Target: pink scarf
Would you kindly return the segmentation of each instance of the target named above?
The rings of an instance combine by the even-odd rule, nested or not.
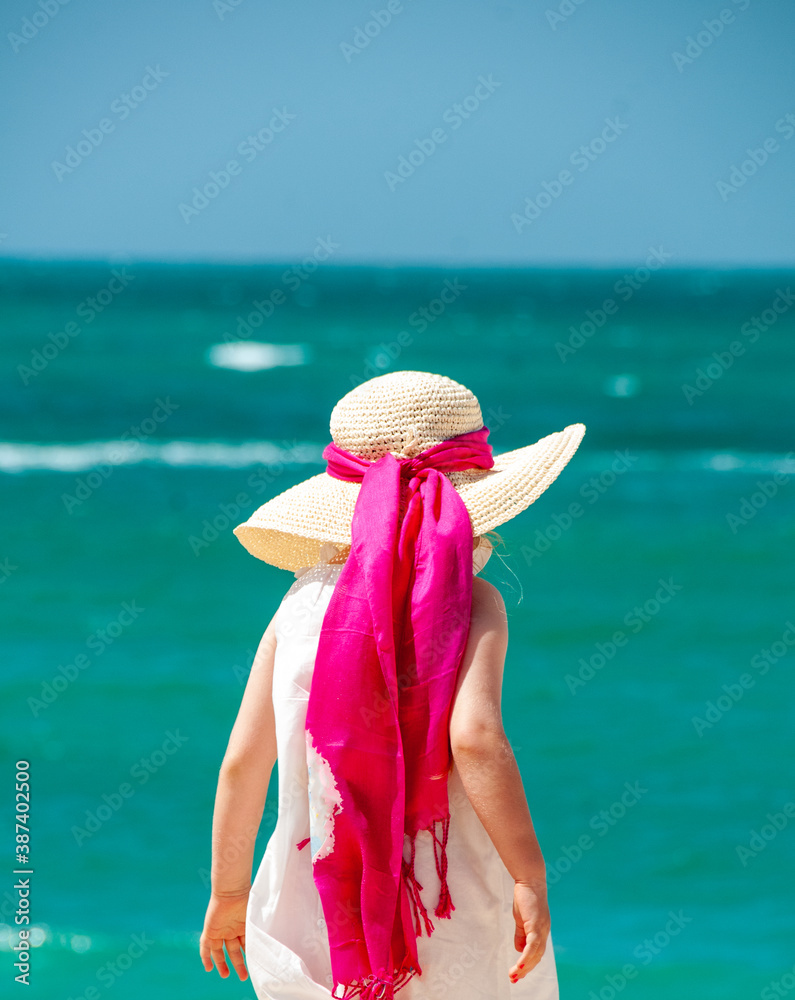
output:
[[[453,907],[446,880],[449,815],[447,779],[451,763],[449,740],[450,707],[469,630],[472,581],[472,527],[467,509],[444,471],[492,468],[493,460],[486,427],[434,445],[410,460],[387,454],[372,463],[330,444],[324,451],[330,476],[362,483],[352,519],[352,545],[323,620],[308,705],[306,727],[315,750],[327,763],[339,794],[331,822],[333,845],[313,860],[313,875],[323,906],[329,937],[335,997],[387,1000],[415,974],[420,974],[415,937],[435,929],[420,898],[421,887],[414,876],[415,837],[420,830],[431,831],[441,890],[435,916],[450,917]],[[410,840],[411,862],[403,860],[405,835]]]

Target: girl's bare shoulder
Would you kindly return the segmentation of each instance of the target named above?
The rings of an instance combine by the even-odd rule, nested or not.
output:
[[[472,603],[471,614],[472,622],[488,629],[493,628],[500,631],[507,630],[507,615],[503,598],[499,590],[491,583],[478,577],[474,577],[472,583]]]

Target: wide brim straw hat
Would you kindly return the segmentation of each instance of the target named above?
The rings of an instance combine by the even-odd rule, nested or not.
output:
[[[417,371],[395,371],[364,382],[342,397],[331,412],[330,429],[332,438],[338,447],[373,462],[389,452],[399,458],[411,458],[441,441],[482,428],[484,423],[478,400],[468,388],[444,376]],[[252,555],[274,566],[296,572],[321,562],[343,562],[350,550],[352,518],[361,483],[342,481],[323,472],[300,483],[263,504],[233,530],[236,537]],[[504,524],[531,505],[558,477],[577,449],[586,429],[578,422],[526,446],[494,456],[494,467],[446,473],[470,514],[473,538]]]

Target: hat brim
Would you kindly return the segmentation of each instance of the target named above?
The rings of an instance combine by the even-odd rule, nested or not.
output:
[[[339,480],[323,472],[296,485],[263,504],[232,531],[249,553],[270,564],[293,572],[320,562],[322,545],[330,543],[339,549],[339,561],[344,561],[351,544],[351,524],[360,484]],[[474,536],[482,534],[508,521],[531,505],[557,478],[578,448],[586,428],[578,422],[551,434],[530,445],[494,456],[494,465],[491,469],[447,473],[469,512]]]

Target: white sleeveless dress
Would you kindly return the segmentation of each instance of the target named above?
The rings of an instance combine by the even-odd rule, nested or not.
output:
[[[274,663],[273,690],[278,759],[279,799],[277,822],[251,888],[246,919],[246,959],[252,985],[259,1000],[330,1000],[333,985],[328,941],[320,898],[312,876],[312,857],[321,846],[329,801],[319,767],[308,767],[305,729],[307,703],[322,620],[343,566],[321,563],[301,574],[282,600],[275,621],[277,644]],[[449,920],[433,916],[439,893],[431,834],[421,830],[416,839],[415,873],[424,889],[421,896],[435,927],[431,939],[424,934],[416,940],[422,976],[415,976],[396,993],[397,1000],[424,1000],[439,997],[457,1000],[558,1000],[558,986],[551,934],[540,964],[515,985],[508,980],[508,971],[518,957],[513,945],[515,923],[512,916],[513,882],[467,797],[455,764],[447,781],[451,816],[448,845],[448,884],[455,909]],[[301,850],[298,845],[311,838]]]

